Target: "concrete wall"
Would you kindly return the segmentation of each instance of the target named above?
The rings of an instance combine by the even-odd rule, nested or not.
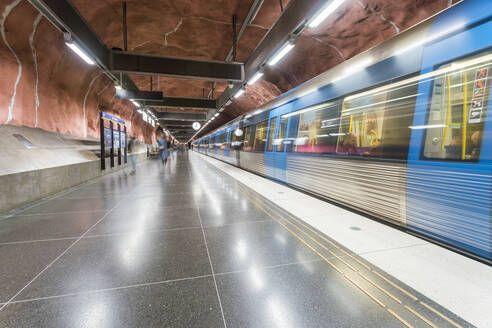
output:
[[[131,164],[128,158],[128,164],[119,166],[115,157],[115,168],[110,168],[110,159],[106,157],[106,170],[102,171],[100,159],[96,154],[100,143],[94,138],[82,138],[50,132],[38,129],[8,125],[0,125],[0,213],[5,212],[98,177],[121,170]],[[139,162],[146,159],[146,144],[139,144],[137,148]],[[27,146],[13,135],[20,135],[31,143]]]
[[[110,168],[109,157],[106,160],[106,170],[102,171],[100,168],[101,165],[100,160],[96,160],[68,165],[29,171],[5,175],[0,176],[0,213],[3,213],[69,188],[99,177],[118,171],[131,165],[128,158],[128,164],[117,165],[117,160],[115,160],[115,168]],[[146,153],[139,153],[137,159],[138,162],[147,160]]]

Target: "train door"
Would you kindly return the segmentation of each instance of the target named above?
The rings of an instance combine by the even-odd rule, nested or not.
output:
[[[267,133],[266,134],[265,157],[266,175],[272,178],[275,178],[275,164],[274,147],[273,142],[275,134],[277,118],[274,114],[275,111],[271,111],[270,116]]]
[[[231,146],[230,148],[231,142],[231,133],[230,129],[226,129],[228,130],[225,133],[225,142],[223,146],[224,152],[224,156],[226,160],[226,161],[230,162],[230,152]]]
[[[490,53],[486,53],[448,63],[435,68],[431,71],[424,74],[424,79],[419,86],[419,94],[412,129],[411,143],[407,168],[407,212],[408,228],[419,232],[432,238],[488,259],[492,259],[491,244],[491,220],[490,215],[491,193],[492,148],[486,144],[492,140],[489,105],[492,68],[492,57]]]
[[[288,117],[279,116],[277,120],[277,127],[275,132],[275,136],[273,140],[273,146],[275,166],[274,175],[275,179],[286,182],[286,156],[285,147],[286,135],[287,131]]]

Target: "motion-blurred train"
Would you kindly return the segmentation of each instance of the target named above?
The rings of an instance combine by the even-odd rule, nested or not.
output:
[[[231,122],[194,142],[194,149],[234,165],[366,213],[373,217],[393,223],[408,231],[441,243],[488,263],[492,260],[491,188],[492,152],[492,113],[488,113],[492,76],[492,0],[465,0],[383,43],[348,60],[259,108]]]

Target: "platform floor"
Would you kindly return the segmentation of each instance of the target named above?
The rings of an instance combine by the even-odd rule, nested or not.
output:
[[[251,187],[228,174],[201,154],[174,154],[166,167],[157,161],[149,161],[139,166],[136,175],[116,173],[59,194],[0,218],[0,327],[283,327],[472,327],[470,323],[383,270],[281,206]]]

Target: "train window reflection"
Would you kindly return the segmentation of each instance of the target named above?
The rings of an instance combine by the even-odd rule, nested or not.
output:
[[[256,151],[261,151],[261,152],[265,151],[266,137],[267,136],[268,120],[264,120],[256,124],[256,128],[254,141],[253,150]]]
[[[267,151],[272,151],[273,147],[273,139],[276,127],[277,118],[275,117],[271,119],[269,128],[268,129],[268,136]]]
[[[238,127],[238,128],[232,131],[232,141],[231,145],[233,149],[237,150],[241,150],[242,148],[244,137],[244,131]]]
[[[407,128],[413,120],[413,113],[417,97],[418,82],[410,83],[388,88],[381,92],[376,89],[372,92],[365,92],[359,95],[355,95],[345,98],[343,103],[340,124],[340,128],[338,132],[337,153],[362,155],[367,156],[403,159],[407,157],[411,130]]]
[[[243,150],[246,151],[252,151],[253,149],[253,138],[255,129],[255,125],[251,125],[244,128],[244,135]]]
[[[296,112],[284,115],[281,119],[291,118],[291,124],[288,138],[283,142],[287,145],[287,151],[310,153],[331,153],[335,152],[337,143],[337,135],[339,124],[339,102],[332,102],[306,108]],[[295,136],[292,132],[296,130]]]
[[[474,59],[464,61],[456,62],[442,66],[456,69],[434,77],[428,115],[427,124],[421,128],[426,130],[425,134],[424,157],[428,159],[442,159],[468,161],[475,161],[479,159],[484,124],[489,98],[491,66],[491,62],[476,63]],[[473,62],[476,64],[466,65]]]

